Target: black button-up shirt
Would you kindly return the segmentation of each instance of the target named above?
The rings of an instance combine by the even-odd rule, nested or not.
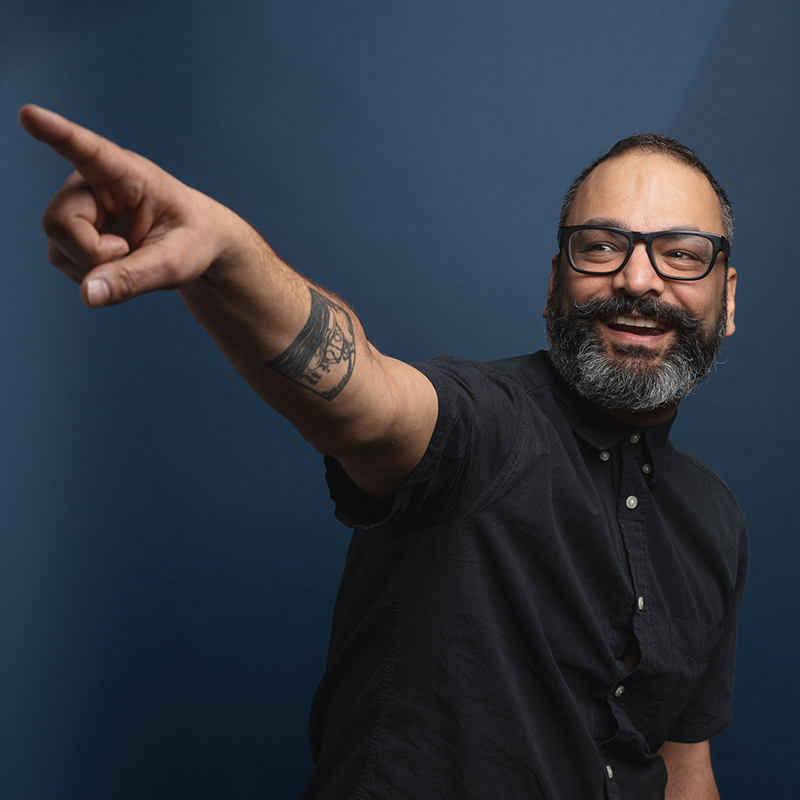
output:
[[[747,556],[745,524],[740,510],[726,486],[702,461],[668,442],[669,424],[637,430],[577,397],[559,378],[544,353],[482,365],[445,355],[420,366],[439,392],[439,417],[428,451],[391,508],[361,494],[333,459],[328,459],[328,475],[339,518],[355,528],[336,607],[328,666],[312,709],[311,738],[316,765],[303,798],[515,798],[560,800],[662,798],[667,775],[657,750],[664,741],[696,742],[710,738],[729,723],[734,660],[736,612],[744,589]]]

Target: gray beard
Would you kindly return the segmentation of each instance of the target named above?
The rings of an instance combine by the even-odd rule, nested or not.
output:
[[[713,328],[706,333],[701,327],[701,321],[678,308],[654,298],[637,299],[626,295],[574,304],[566,311],[561,310],[560,293],[556,283],[548,299],[546,314],[546,331],[549,356],[554,366],[571,387],[590,401],[604,408],[639,412],[665,409],[676,405],[693,391],[709,373],[724,338],[726,327],[726,297],[723,292],[722,308]],[[638,345],[612,345],[617,358],[610,357],[598,335],[596,321],[609,312],[628,315],[633,313],[667,320],[675,327],[676,335],[673,342],[661,360],[646,347]]]

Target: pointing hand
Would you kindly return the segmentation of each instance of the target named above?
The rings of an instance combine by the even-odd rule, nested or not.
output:
[[[183,287],[201,275],[227,248],[236,216],[222,205],[188,187],[150,161],[107,140],[57,114],[29,104],[20,110],[20,121],[27,132],[70,162],[75,170],[49,204],[41,221],[48,238],[48,257],[52,264],[80,286],[83,302],[92,307],[119,303],[149,291]]]

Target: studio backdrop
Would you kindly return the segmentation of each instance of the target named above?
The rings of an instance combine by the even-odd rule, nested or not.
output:
[[[49,107],[148,157],[248,219],[293,266],[351,302],[379,349],[413,363],[447,351],[482,361],[541,349],[543,308],[561,198],[572,177],[616,140],[635,131],[661,131],[695,148],[732,197],[737,223],[732,262],[739,271],[736,336],[726,342],[711,378],[681,407],[673,438],[709,462],[736,493],[750,523],[752,574],[742,610],[733,725],[714,741],[713,753],[724,798],[794,797],[800,705],[798,663],[798,350],[792,322],[797,280],[800,11],[791,0],[676,0],[672,2],[483,0],[341,0],[70,2],[6,2],[0,17],[0,219],[3,246],[2,381],[3,424],[0,496],[0,796],[44,800],[297,798],[311,767],[306,731],[309,705],[324,668],[332,610],[350,532],[334,520],[319,455],[247,388],[172,292],[149,295],[122,306],[91,311],[81,304],[77,288],[48,265],[39,217],[70,168],[18,128],[15,110],[28,101]]]

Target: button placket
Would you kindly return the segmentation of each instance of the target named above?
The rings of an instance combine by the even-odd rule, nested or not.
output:
[[[647,473],[642,468],[642,462],[649,457],[641,433],[635,431],[623,440],[621,449],[622,469],[618,510],[618,520],[628,558],[632,583],[631,588],[633,604],[632,615],[633,633],[640,647],[640,659],[644,660],[651,651],[651,639],[648,614],[643,613],[648,587],[648,566],[645,559],[645,523],[650,500],[650,489]],[[628,694],[638,688],[641,678],[632,677],[636,672],[635,668],[626,678],[624,685],[617,686],[608,694],[622,713]]]

